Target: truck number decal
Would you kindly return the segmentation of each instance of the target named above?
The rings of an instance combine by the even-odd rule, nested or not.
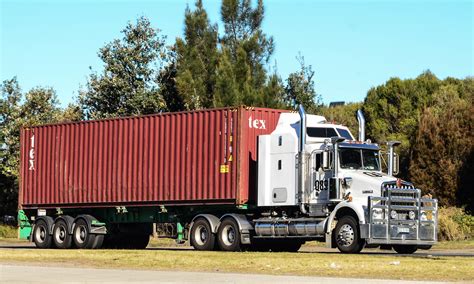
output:
[[[315,189],[318,193],[319,192],[323,190],[328,190],[328,180],[326,179],[324,180],[316,180],[315,183]]]

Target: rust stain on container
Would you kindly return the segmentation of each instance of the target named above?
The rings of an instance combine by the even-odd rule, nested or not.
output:
[[[239,107],[188,112],[158,114],[154,115],[39,126],[21,129],[21,166],[20,205],[25,208],[40,208],[95,206],[182,204],[242,204],[253,203],[257,196],[257,135],[272,133],[283,110]]]

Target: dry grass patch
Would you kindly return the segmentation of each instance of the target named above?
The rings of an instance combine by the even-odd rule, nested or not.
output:
[[[214,252],[202,252],[190,250],[168,250],[164,249],[152,250],[72,250],[2,249],[0,253],[0,261],[5,262],[13,261],[44,264],[51,263],[60,263],[64,265],[109,268],[153,269],[164,270],[226,272],[272,274],[318,276],[371,278],[377,278],[415,280],[474,280],[474,259],[466,257],[442,257],[428,258],[366,255],[345,255],[338,253],[264,253],[246,252],[236,253]]]

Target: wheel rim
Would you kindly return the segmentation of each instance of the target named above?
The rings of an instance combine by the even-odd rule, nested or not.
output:
[[[75,238],[77,241],[77,242],[81,244],[84,243],[87,236],[87,234],[86,227],[83,225],[79,225],[77,229],[75,231]]]
[[[198,225],[198,226],[195,231],[194,238],[197,244],[201,246],[202,246],[208,241],[209,237],[209,233],[207,229],[204,225]]]
[[[64,243],[67,235],[66,228],[62,225],[60,225],[55,231],[55,240],[56,240],[58,244],[59,242],[60,244]]]
[[[340,246],[347,247],[351,245],[354,241],[354,229],[348,224],[344,224],[339,230],[337,237],[337,242]]]
[[[44,226],[40,225],[36,231],[35,236],[35,240],[40,243],[44,243],[46,241],[46,237],[47,233],[46,232],[46,228]]]
[[[222,232],[221,237],[222,235],[222,241],[226,246],[230,246],[234,244],[236,235],[235,232],[234,228],[230,225],[226,225],[223,229]]]

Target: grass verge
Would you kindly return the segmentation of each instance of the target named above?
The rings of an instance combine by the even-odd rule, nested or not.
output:
[[[74,250],[0,249],[0,262],[40,263],[43,265],[48,263],[65,265],[104,268],[120,268],[189,271],[230,272],[314,276],[376,278],[412,280],[445,280],[458,281],[474,279],[474,258],[462,257],[435,257],[429,258],[363,255],[345,255],[338,253],[266,253],[244,252],[237,253],[221,252],[204,252],[189,250],[175,250],[171,249],[149,250]]]
[[[17,227],[13,226],[5,225],[0,225],[0,238],[17,238],[18,236],[18,231]]]

